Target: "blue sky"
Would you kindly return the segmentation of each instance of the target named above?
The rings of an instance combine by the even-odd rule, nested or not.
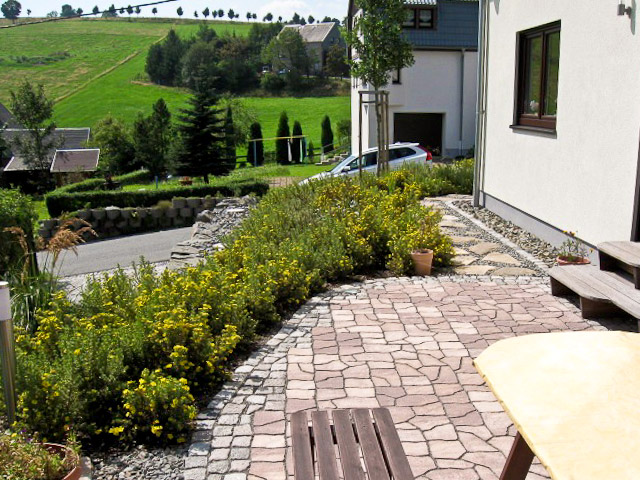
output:
[[[180,5],[185,13],[185,17],[193,18],[193,13],[196,9],[199,13],[207,7],[211,10],[221,8],[227,11],[232,8],[241,15],[239,20],[245,19],[247,11],[256,12],[260,20],[266,13],[271,12],[275,18],[282,16],[286,19],[290,18],[296,12],[305,17],[311,15],[320,20],[325,16],[335,17],[341,20],[346,15],[348,0],[324,0],[320,1],[304,0],[243,0],[239,1],[227,0],[179,0],[174,2],[157,6],[158,10],[158,16],[169,17],[177,17],[176,10]],[[90,12],[96,4],[101,10],[114,3],[116,7],[125,7],[129,4],[148,3],[153,0],[142,0],[138,2],[134,0],[123,0],[119,2],[112,0],[60,0],[52,2],[51,0],[19,0],[22,5],[22,16],[26,16],[28,8],[32,11],[31,16],[43,16],[54,9],[59,12],[63,3],[68,3],[75,8],[81,7],[85,12]],[[142,9],[142,16],[152,16],[150,6]]]

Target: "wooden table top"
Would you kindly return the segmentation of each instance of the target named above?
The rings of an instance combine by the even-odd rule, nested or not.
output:
[[[624,332],[560,332],[522,336],[499,341],[488,348],[474,361],[476,367],[496,396],[520,433],[554,480],[640,480],[640,334]]]

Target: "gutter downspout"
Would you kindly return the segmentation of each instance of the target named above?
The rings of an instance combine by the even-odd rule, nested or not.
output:
[[[466,50],[463,48],[461,51],[461,57],[460,80],[460,93],[459,116],[459,155],[462,155],[463,141],[464,115],[464,84],[465,62],[465,54]]]
[[[488,45],[487,39],[488,31],[488,8],[489,0],[480,0],[478,52],[478,86],[476,112],[476,122],[475,155],[473,193],[473,206],[476,207],[480,206],[480,194],[482,187],[480,184],[482,177],[481,173],[483,170],[485,143],[486,96]]]

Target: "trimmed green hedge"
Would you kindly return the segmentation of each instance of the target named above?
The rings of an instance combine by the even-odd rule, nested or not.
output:
[[[63,192],[67,193],[100,190],[105,183],[105,179],[101,177],[92,178],[79,182],[71,184],[58,188],[55,192]],[[152,181],[152,177],[148,171],[144,170],[140,170],[114,177],[113,181],[120,183],[122,186]]]
[[[125,207],[148,207],[156,205],[160,200],[170,200],[175,197],[204,197],[208,195],[241,196],[250,194],[263,195],[268,191],[269,187],[265,181],[253,179],[236,179],[222,178],[207,185],[187,186],[177,186],[171,189],[140,191],[88,191],[70,192],[62,190],[55,191],[47,195],[45,200],[48,211],[52,218],[57,217],[64,212],[73,212],[84,208],[89,203],[92,209],[110,206]]]

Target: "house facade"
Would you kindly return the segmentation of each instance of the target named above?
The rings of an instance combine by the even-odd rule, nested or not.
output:
[[[640,240],[639,142],[640,138],[640,61],[640,36],[636,3],[629,0],[621,8],[619,0],[501,0],[483,2],[481,10],[479,111],[474,201],[557,246],[566,238],[562,231],[573,231],[585,243],[592,246],[607,240]]]
[[[292,29],[298,32],[301,36],[305,44],[306,50],[311,62],[311,73],[320,75],[323,71],[326,63],[326,57],[329,50],[333,45],[339,45],[343,48],[346,48],[346,44],[341,34],[339,26],[333,22],[317,22],[319,23],[300,25],[285,25],[282,30]]]
[[[478,0],[406,0],[406,19],[403,25],[404,35],[413,47],[414,65],[395,72],[386,88],[389,92],[389,137],[392,142],[403,141],[417,142],[435,153],[453,157],[464,154],[474,146],[475,139],[477,83]],[[352,128],[352,151],[357,152],[359,147],[359,92],[371,89],[354,78],[352,82],[351,102]],[[375,109],[365,104],[362,108],[362,149],[377,146]],[[352,28],[354,19],[360,14],[353,0],[349,7],[348,27]]]

